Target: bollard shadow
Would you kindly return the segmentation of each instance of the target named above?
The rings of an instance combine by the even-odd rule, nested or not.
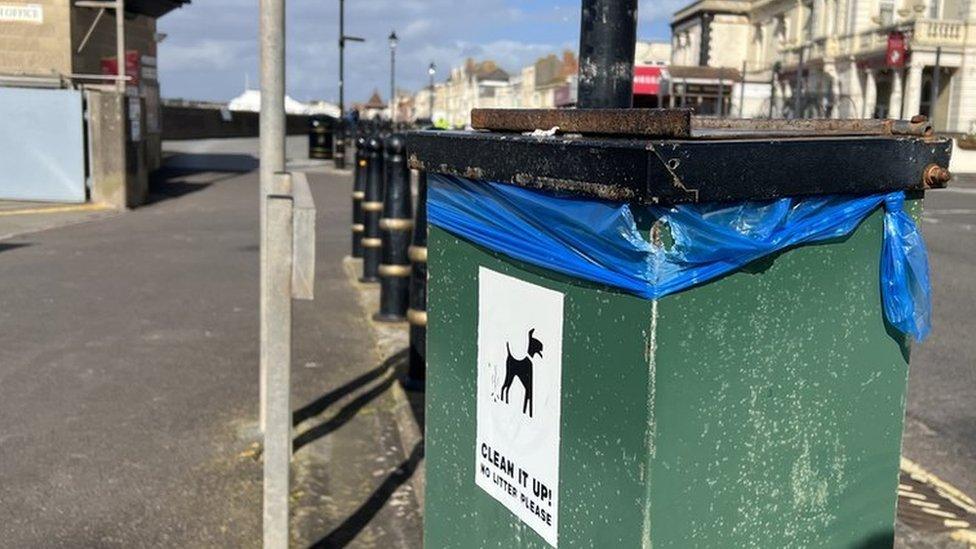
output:
[[[375,368],[357,377],[345,384],[319,397],[297,410],[293,414],[293,427],[304,421],[320,414],[341,398],[362,387],[390,371],[398,355],[394,355]]]
[[[408,357],[408,350],[405,349],[386,359],[380,366],[325,394],[297,411],[293,415],[293,426],[320,414],[336,401],[376,379],[383,378],[381,382],[361,394],[342,407],[336,414],[326,421],[312,427],[295,437],[293,441],[293,448],[296,452],[303,447],[333,432],[356,416],[358,412],[373,400],[387,391],[394,382],[396,382]]]
[[[424,443],[422,439],[414,447],[407,459],[400,463],[396,469],[389,474],[360,507],[330,533],[310,546],[314,549],[321,549],[341,547],[347,546],[364,529],[400,486],[407,482],[416,471],[424,453]]]
[[[30,243],[0,243],[0,252],[8,251],[26,247],[34,245]]]

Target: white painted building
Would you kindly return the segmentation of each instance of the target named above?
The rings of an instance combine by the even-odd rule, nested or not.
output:
[[[976,0],[699,0],[678,11],[672,19],[672,65],[735,69],[741,73],[741,80],[724,90],[733,115],[754,116],[792,116],[850,118],[929,116],[938,131],[968,132],[976,121]],[[903,37],[905,55],[891,63],[888,55],[900,49],[894,46]],[[938,96],[932,99],[936,63],[940,67]]]
[[[554,54],[539,59],[513,76],[489,60],[479,62],[469,59],[461,66],[453,68],[446,82],[436,83],[432,90],[428,85],[413,96],[413,119],[431,119],[440,126],[463,127],[470,123],[470,110],[476,108],[551,108],[564,105],[575,101],[571,84],[577,68],[575,55],[571,52],[564,52],[561,57]]]

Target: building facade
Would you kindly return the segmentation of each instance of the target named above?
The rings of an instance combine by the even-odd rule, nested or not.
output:
[[[749,117],[764,116],[854,118],[908,118],[919,113],[928,116],[937,130],[948,132],[970,132],[976,119],[976,2],[965,0],[699,0],[678,11],[672,19],[672,68],[696,66],[738,70],[742,77],[725,91],[730,114]]]
[[[112,184],[111,198],[100,194],[98,167],[119,155],[115,138],[97,139],[91,135],[87,161],[90,198],[115,205],[137,205],[145,199],[149,172],[159,166],[161,161],[161,106],[157,66],[157,43],[162,37],[156,30],[156,20],[190,0],[119,0],[123,13],[121,28],[124,58],[119,60],[115,11],[114,5],[54,0],[11,0],[0,5],[0,87],[29,89],[40,88],[75,90],[85,95],[85,128],[89,133],[102,127],[113,129],[114,125],[107,123],[112,118],[126,121],[123,128],[124,162],[105,171],[125,170],[128,174],[112,178],[126,181]],[[126,80],[123,95],[116,84],[118,63],[123,63]],[[92,113],[103,103],[99,112],[106,124],[97,124]]]
[[[575,55],[571,52],[565,52],[560,56],[553,54],[539,59],[513,76],[490,60],[480,61],[469,59],[461,66],[453,68],[447,80],[424,88],[414,95],[412,103],[413,120],[432,120],[434,124],[444,127],[464,127],[470,124],[470,111],[475,108],[553,108],[559,106],[567,106],[575,102],[575,87],[573,83],[578,67]]]

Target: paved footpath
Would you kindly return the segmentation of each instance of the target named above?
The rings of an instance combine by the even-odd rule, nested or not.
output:
[[[0,507],[0,545],[7,547],[252,547],[260,546],[260,461],[256,450],[258,293],[257,173],[207,172],[198,161],[190,171],[170,171],[154,188],[154,204],[126,213],[8,239],[0,243]],[[319,209],[318,276],[316,301],[296,303],[294,357],[296,437],[295,546],[419,547],[420,518],[407,480],[420,450],[403,447],[393,420],[392,363],[383,364],[340,264],[347,249],[349,176],[312,175],[313,192]],[[242,159],[212,154],[222,170]]]

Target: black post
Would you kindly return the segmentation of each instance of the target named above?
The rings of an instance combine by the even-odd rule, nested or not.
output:
[[[582,0],[578,94],[578,108],[631,108],[633,99],[633,72],[636,38],[637,14],[637,0]]]
[[[718,111],[717,113],[719,117],[724,117],[725,113],[724,108],[724,84],[723,73],[722,69],[719,69],[719,77],[718,100]]]
[[[363,247],[362,242],[364,230],[364,219],[362,205],[365,195],[367,172],[367,159],[366,140],[362,135],[356,138],[356,145],[354,175],[354,183],[352,195],[352,257],[357,258],[363,257]]]
[[[804,65],[804,49],[801,45],[799,53],[799,60],[796,72],[796,82],[793,91],[793,118],[802,118],[800,111],[800,104],[802,88]]]
[[[338,101],[339,113],[340,120],[345,114],[344,107],[344,50],[346,37],[344,33],[344,0],[339,0],[339,88],[339,99]]]
[[[397,39],[396,32],[392,30],[389,38],[390,44],[390,113],[391,127],[395,132],[396,126],[396,110],[397,110],[395,82],[395,58]]]
[[[402,136],[394,134],[385,140],[386,160],[386,181],[383,206],[383,216],[379,223],[382,237],[381,262],[378,269],[381,287],[379,312],[374,316],[375,321],[403,321],[408,308],[409,278],[411,271],[408,256],[408,248],[413,224],[410,189],[410,171],[404,155],[405,144]]]
[[[409,362],[408,374],[405,385],[408,389],[423,390],[425,382],[426,360],[426,335],[427,315],[426,311],[427,285],[427,171],[419,171],[418,176],[418,197],[411,245],[408,251],[411,267],[409,305],[407,319],[410,325]]]
[[[339,118],[334,130],[333,139],[333,155],[334,165],[336,169],[344,169],[345,165],[345,153],[344,138],[342,130],[344,113],[344,49],[345,45],[344,22],[344,0],[339,0],[339,105]]]
[[[747,62],[743,60],[742,67],[739,95],[740,103],[740,107],[738,117],[740,118],[744,118],[744,93],[747,82]],[[730,99],[730,101],[730,115],[732,108]],[[732,93],[730,90],[730,98]]]
[[[935,123],[936,107],[940,91],[941,69],[941,46],[936,48],[935,60],[935,64],[933,68],[933,72],[930,95],[931,93],[929,112],[929,119],[933,124]]]
[[[336,126],[334,137],[334,154],[333,158],[334,162],[334,167],[337,169],[345,169],[345,156],[347,135],[346,134],[346,125],[344,120],[340,118]]]
[[[382,169],[382,143],[377,135],[369,136],[366,144],[367,156],[367,173],[366,184],[362,206],[364,230],[362,241],[363,251],[363,275],[360,282],[377,282],[381,253],[382,244],[379,223],[383,206],[382,198],[383,194]]]

